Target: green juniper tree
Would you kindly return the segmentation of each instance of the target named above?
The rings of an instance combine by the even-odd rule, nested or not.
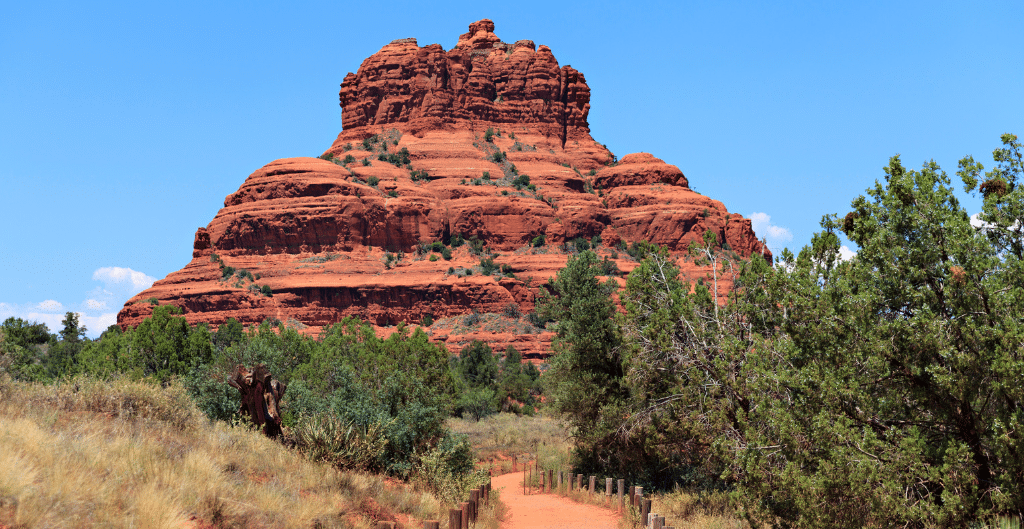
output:
[[[962,527],[997,514],[1020,514],[1024,507],[1024,407],[1024,264],[1021,259],[1024,194],[1017,185],[1023,171],[1017,138],[1007,134],[979,191],[986,197],[977,227],[953,194],[948,176],[932,161],[916,171],[906,169],[895,156],[885,169],[885,179],[851,202],[853,211],[843,217],[825,216],[821,232],[796,257],[785,250],[774,269],[755,256],[736,272],[737,287],[726,305],[709,302],[705,292],[679,283],[677,273],[652,256],[631,275],[626,295],[626,334],[636,347],[628,378],[638,387],[630,429],[662,420],[680,448],[706,449],[748,517],[782,527]],[[969,158],[962,160],[960,174],[968,191],[976,189],[984,168]],[[839,230],[859,247],[856,256],[846,262],[839,258]]]
[[[542,317],[557,321],[557,334],[553,346],[554,351],[547,387],[551,389],[554,410],[567,418],[576,444],[573,464],[581,470],[615,467],[624,448],[614,435],[628,391],[623,382],[623,361],[620,350],[621,336],[618,324],[614,321],[615,307],[612,297],[617,285],[610,279],[603,283],[596,278],[601,274],[600,261],[593,251],[587,250],[571,256],[566,265],[547,285],[548,293],[539,299],[538,310]]]

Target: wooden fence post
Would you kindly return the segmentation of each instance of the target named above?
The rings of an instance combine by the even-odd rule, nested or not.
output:
[[[461,509],[449,509],[449,529],[461,529]]]
[[[547,486],[546,491],[547,493],[551,493],[552,486],[554,479],[554,470],[550,468],[547,472]]]
[[[461,516],[461,529],[469,529],[470,515],[470,507],[468,502],[460,502]]]
[[[624,495],[625,479],[618,479],[617,482],[618,506],[619,511],[624,510]]]
[[[480,491],[476,489],[470,490],[470,496],[469,500],[470,506],[470,522],[475,524],[477,519],[478,505],[479,503]]]
[[[649,514],[651,510],[651,499],[642,499],[641,504],[641,521],[646,525],[644,526],[649,526]]]
[[[596,491],[596,476],[590,476],[589,479],[589,494],[593,495]]]
[[[578,490],[582,489],[582,482],[583,474],[577,474],[576,477],[576,490]]]
[[[438,521],[424,521],[424,529],[440,529],[440,522]]]
[[[612,493],[612,486],[613,478],[605,478],[605,489],[606,503],[610,502],[611,497]]]
[[[557,493],[561,494],[563,485],[564,477],[564,471],[560,470],[558,472]]]

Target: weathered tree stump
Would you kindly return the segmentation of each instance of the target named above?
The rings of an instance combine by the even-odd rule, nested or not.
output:
[[[229,385],[238,389],[241,394],[240,414],[249,417],[256,426],[261,427],[264,434],[271,438],[277,438],[281,433],[281,423],[280,402],[286,390],[286,385],[275,379],[264,364],[257,364],[251,371],[242,365],[237,366],[227,381]]]

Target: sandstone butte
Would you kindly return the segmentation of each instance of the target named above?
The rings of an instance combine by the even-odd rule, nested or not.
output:
[[[587,120],[591,94],[583,73],[559,64],[548,47],[524,40],[509,44],[499,40],[489,19],[471,24],[451,51],[435,43],[421,48],[414,39],[395,40],[367,59],[341,83],[342,131],[321,158],[300,157],[275,160],[251,174],[210,222],[195,233],[192,261],[128,301],[117,317],[121,328],[138,325],[158,303],[178,305],[190,323],[206,322],[215,328],[232,317],[249,326],[271,318],[313,333],[349,315],[366,320],[385,335],[401,322],[416,325],[429,315],[436,321],[427,332],[454,352],[474,338],[490,342],[497,352],[512,344],[535,362],[549,351],[553,333],[504,313],[531,313],[541,285],[568,262],[564,242],[600,237],[599,253],[626,273],[638,264],[615,245],[643,240],[668,247],[691,280],[708,273],[683,257],[689,244],[709,229],[738,256],[771,255],[752,230],[750,220],[729,213],[723,203],[693,191],[680,169],[646,153],[628,154],[619,159],[591,137]],[[422,242],[447,241],[454,233],[481,241],[507,273],[481,274],[481,256],[472,254],[469,243],[452,249],[451,261],[436,253],[416,253]],[[223,265],[253,274],[223,280]],[[535,189],[512,184],[524,174]],[[480,323],[467,325],[467,314],[480,313]],[[538,248],[530,245],[540,235],[547,241]],[[402,164],[402,148],[408,152],[408,164]],[[269,286],[271,297],[257,291]]]

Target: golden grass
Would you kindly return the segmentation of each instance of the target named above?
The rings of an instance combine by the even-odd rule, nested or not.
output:
[[[565,423],[556,419],[540,416],[519,416],[509,413],[499,413],[479,420],[452,418],[447,423],[454,432],[465,434],[481,462],[492,465],[496,473],[506,473],[512,471],[511,457],[515,456],[519,464],[518,469],[522,470],[524,461],[534,465],[538,458],[541,468],[567,468],[569,463],[569,454],[572,446]]]
[[[310,462],[298,453],[249,429],[208,422],[179,387],[162,388],[144,383],[79,379],[48,386],[13,382],[0,383],[0,417],[4,426],[0,434],[0,524],[16,527],[130,527],[134,528],[229,527],[372,527],[377,520],[399,520],[409,526],[425,519],[438,519],[438,502],[432,495],[377,476],[338,471],[327,465]]]

